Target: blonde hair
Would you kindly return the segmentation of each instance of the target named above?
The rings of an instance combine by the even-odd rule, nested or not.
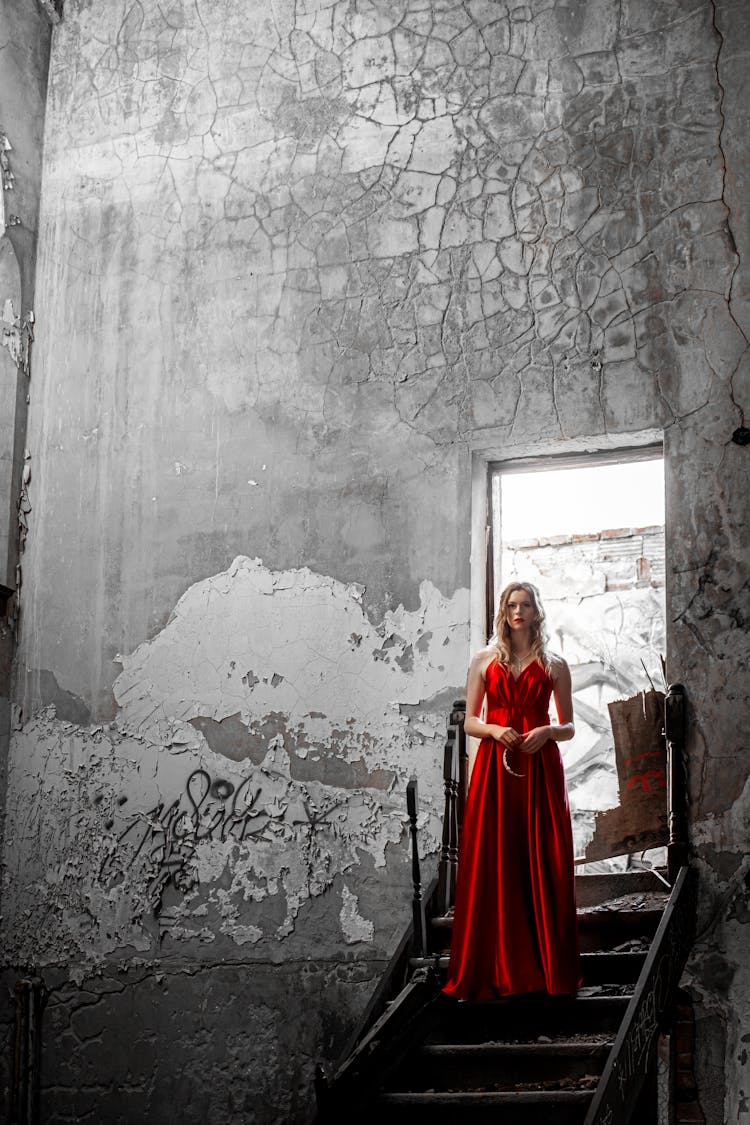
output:
[[[501,594],[494,623],[494,632],[488,645],[496,651],[498,661],[506,666],[510,666],[511,656],[510,629],[507,618],[508,601],[513,594],[519,591],[527,593],[531,599],[535,614],[531,627],[530,650],[535,659],[540,663],[547,673],[551,674],[552,658],[547,649],[548,637],[546,629],[546,620],[539,592],[532,583],[515,581],[507,585]]]

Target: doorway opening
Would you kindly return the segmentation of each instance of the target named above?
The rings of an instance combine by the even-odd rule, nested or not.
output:
[[[652,447],[490,464],[490,549],[488,553],[488,603],[512,580],[531,581],[539,589],[546,614],[551,648],[566,659],[572,671],[576,736],[572,742],[561,744],[570,798],[576,856],[581,856],[593,835],[595,814],[618,805],[618,783],[612,730],[606,705],[651,689],[664,690],[665,622],[665,518],[663,449]]]

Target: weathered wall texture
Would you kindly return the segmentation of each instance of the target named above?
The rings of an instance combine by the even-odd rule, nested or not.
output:
[[[733,441],[748,394],[746,72],[750,34],[742,3],[687,0],[507,4],[490,0],[290,0],[239,6],[226,0],[69,0],[54,36],[48,103],[29,445],[34,465],[8,809],[6,940],[11,964],[32,961],[54,988],[54,1020],[44,1081],[60,1089],[88,1073],[116,1120],[156,1119],[167,1098],[186,1121],[232,1122],[253,1092],[255,1121],[305,1120],[313,1057],[333,1052],[409,915],[402,790],[415,769],[424,793],[425,848],[435,843],[440,730],[467,660],[471,448],[492,447],[496,456],[663,427],[667,451],[669,674],[686,682],[695,709],[691,781],[711,947],[691,969],[707,1059],[721,1059],[726,1078],[710,1107],[712,1123],[745,1114],[740,1040],[750,1001],[741,955],[749,920],[737,851],[746,839],[747,619],[747,449]],[[158,994],[155,1017],[126,1074],[104,1073],[87,1042],[132,1040]],[[289,1018],[302,1021],[297,1056],[272,1074],[256,1043],[282,1041]],[[256,1007],[221,1002],[234,989],[258,996]],[[73,1107],[49,1100],[49,1120],[71,1120]],[[227,1041],[238,1066],[215,1071]]]
[[[425,778],[425,847],[434,852],[441,826],[435,815],[441,782],[435,758],[445,720],[420,701],[438,696],[462,675],[467,599],[458,595],[450,605],[425,581],[419,611],[388,613],[376,629],[362,611],[362,590],[303,570],[271,573],[257,560],[238,557],[227,570],[188,589],[163,631],[126,658],[112,689],[119,708],[116,721],[94,726],[62,720],[51,704],[19,729],[10,775],[9,835],[18,845],[36,835],[40,848],[15,847],[7,870],[11,883],[31,889],[37,907],[15,918],[13,940],[20,961],[99,960],[129,945],[145,953],[157,947],[177,952],[192,940],[197,958],[278,956],[277,942],[284,941],[284,957],[335,955],[348,945],[365,941],[382,957],[394,937],[394,912],[402,923],[408,902],[407,875],[387,853],[404,835],[403,781],[413,771]],[[38,931],[39,912],[59,917],[61,924]],[[312,902],[332,889],[323,906]]]
[[[29,387],[37,231],[42,172],[42,139],[51,35],[46,17],[35,4],[0,0],[0,816],[0,850],[3,846],[7,772],[11,727],[11,677],[17,622],[17,591],[23,577],[18,554],[25,532],[29,505],[27,488],[32,470],[26,444],[27,398]],[[0,988],[0,1116],[4,1116],[11,1055],[9,1033],[14,1013],[4,981]]]
[[[36,5],[2,0],[0,7],[0,201],[0,586],[15,591],[17,580],[18,503],[24,460],[24,445],[29,367],[29,347],[33,332],[33,302],[35,259],[42,163],[42,138],[51,35],[48,21]]]

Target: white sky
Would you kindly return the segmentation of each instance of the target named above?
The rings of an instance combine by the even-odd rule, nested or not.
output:
[[[615,528],[664,524],[664,492],[663,459],[533,472],[503,474],[501,478],[501,516],[502,540],[507,541],[561,534],[588,533]]]

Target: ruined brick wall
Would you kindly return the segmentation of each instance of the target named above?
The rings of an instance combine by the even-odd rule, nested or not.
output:
[[[691,776],[710,950],[693,965],[698,1037],[721,1049],[726,1075],[711,1121],[741,1109],[738,1031],[726,1014],[749,1007],[740,953],[747,932],[737,857],[744,828],[747,620],[745,481],[748,450],[731,439],[745,421],[748,319],[744,70],[750,37],[741,5],[709,0],[509,5],[491,0],[281,0],[273,5],[69,0],[52,40],[29,441],[34,468],[6,822],[6,943],[10,966],[33,962],[51,987],[45,1069],[47,1120],[65,1120],[86,1109],[74,1090],[86,1085],[112,1121],[157,1119],[164,1105],[179,1106],[182,1121],[305,1120],[314,1058],[334,1052],[409,916],[403,791],[410,772],[420,775],[426,850],[438,839],[440,742],[446,706],[462,683],[468,655],[470,460],[477,443],[500,456],[618,440],[643,430],[664,429],[668,480],[668,598],[670,677],[685,680],[695,707]],[[131,1050],[118,1070],[107,1062],[127,1042]]]

